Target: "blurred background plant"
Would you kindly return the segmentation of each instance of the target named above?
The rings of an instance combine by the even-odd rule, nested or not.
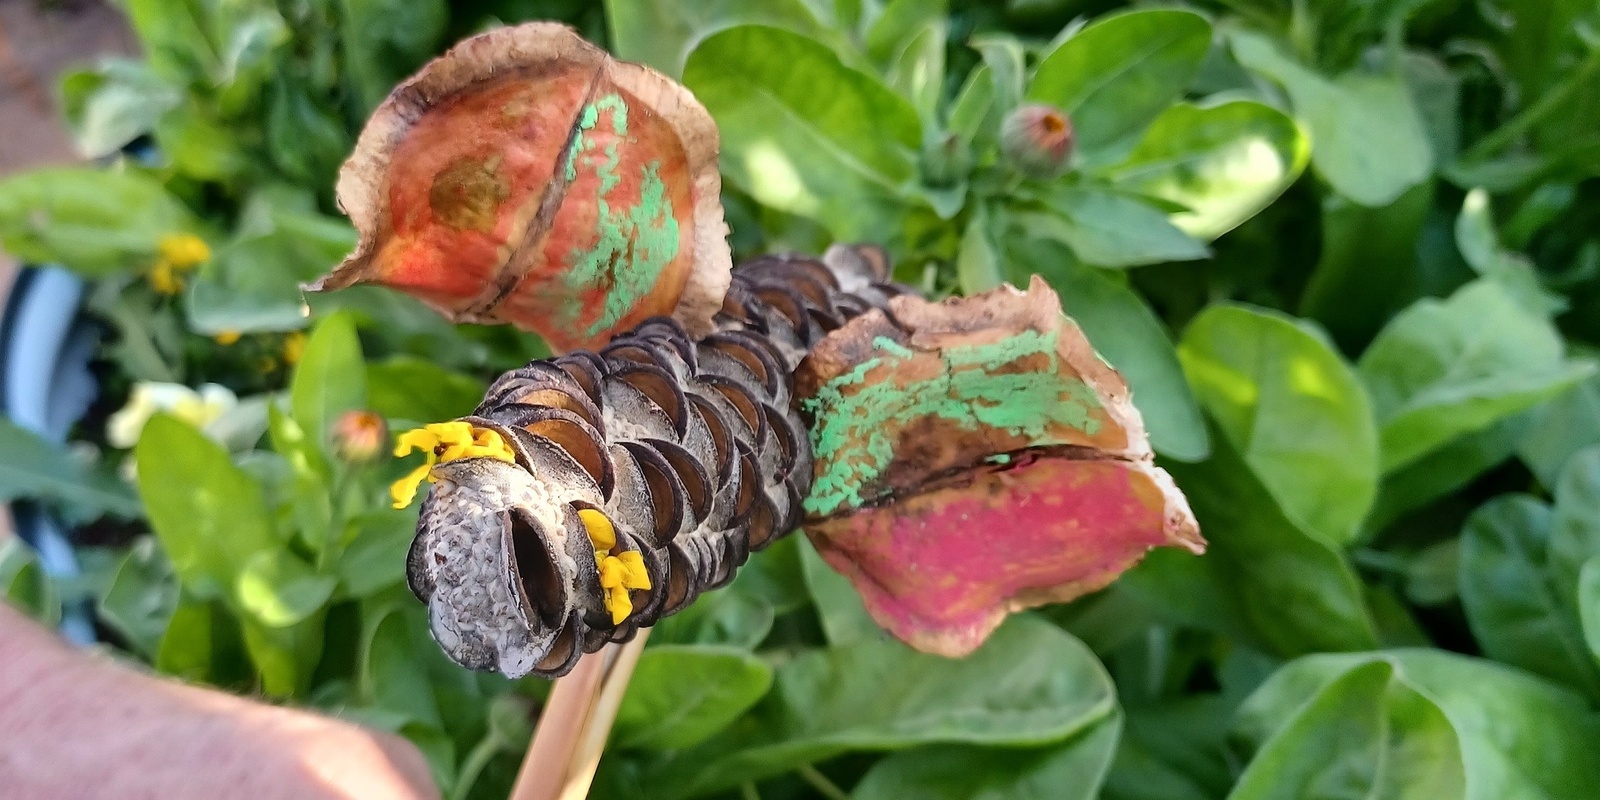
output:
[[[62,79],[60,104],[80,152],[99,164],[18,174],[0,181],[0,243],[17,258],[70,268],[95,280],[85,312],[105,327],[99,399],[66,451],[1,420],[0,497],[45,503],[76,524],[85,578],[54,586],[15,544],[0,559],[0,588],[46,618],[89,597],[102,640],[171,674],[345,713],[413,739],[450,796],[503,797],[544,685],[462,673],[428,642],[422,610],[401,585],[413,514],[387,509],[381,487],[404,469],[374,437],[468,412],[493,374],[545,352],[533,336],[445,323],[406,297],[369,288],[306,300],[295,287],[343,256],[355,237],[331,204],[332,177],[365,117],[394,84],[451,41],[489,25],[552,17],[686,82],[719,121],[732,241],[741,255],[871,239],[894,251],[899,278],[940,296],[1045,275],[1102,354],[1128,377],[1156,448],[1191,499],[1213,548],[1203,559],[1159,551],[1105,592],[1012,621],[974,656],[957,662],[913,653],[876,630],[850,589],[796,536],[753,559],[733,584],[658,626],[625,701],[595,795],[600,797],[1291,798],[1335,786],[1353,796],[1586,798],[1600,782],[1600,655],[1600,142],[1600,9],[1587,2],[1225,0],[1161,7],[1075,0],[609,0],[605,2],[330,0],[125,0],[143,59],[108,61]]]

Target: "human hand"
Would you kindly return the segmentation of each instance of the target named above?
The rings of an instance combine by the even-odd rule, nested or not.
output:
[[[40,798],[204,800],[226,797],[297,800],[421,800],[439,796],[420,753],[403,739],[309,712],[275,706],[138,673],[109,661],[72,650],[0,603],[0,731],[0,795],[21,800]]]

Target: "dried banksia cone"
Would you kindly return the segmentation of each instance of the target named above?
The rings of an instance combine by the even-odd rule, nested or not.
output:
[[[1049,104],[1028,104],[1015,108],[1002,122],[1000,139],[1003,156],[1019,171],[1032,178],[1049,179],[1063,174],[1069,165],[1074,141],[1074,130],[1068,115]]]
[[[894,635],[924,651],[959,657],[973,650],[1014,610],[1073,599],[1108,584],[1155,546],[1172,545],[1203,553],[1204,543],[1188,503],[1166,472],[1158,468],[1125,380],[1097,356],[1075,323],[1063,315],[1056,294],[1036,276],[1024,294],[1007,285],[979,296],[932,303],[907,295],[851,321],[819,343],[797,371],[796,391],[812,421],[816,480],[806,504],[806,531],[826,561],[853,581],[873,618]]]
[[[888,262],[876,248],[834,248],[825,261],[779,257],[760,258],[737,269],[712,333],[697,341],[669,318],[652,318],[596,352],[579,351],[514,369],[495,382],[474,415],[412,434],[442,462],[423,470],[435,484],[422,507],[407,569],[411,588],[429,607],[432,632],[448,656],[465,666],[512,675],[565,675],[583,653],[633,637],[638,629],[688,605],[703,591],[726,584],[749,555],[797,526],[813,474],[806,430],[791,405],[792,370],[816,341],[864,311],[884,305],[901,290],[884,283]]]
[[[306,288],[319,292],[370,281],[418,296],[453,322],[511,323],[541,335],[559,351],[594,346],[654,315],[672,315],[694,336],[705,335],[728,287],[730,260],[719,197],[718,134],[711,117],[684,87],[643,66],[616,61],[567,27],[552,23],[532,23],[490,31],[463,41],[395,89],[369,120],[337,182],[337,199],[361,236],[356,250],[331,273]]]

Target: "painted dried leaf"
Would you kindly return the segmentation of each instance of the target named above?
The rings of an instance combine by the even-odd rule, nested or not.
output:
[[[888,314],[872,311],[836,330],[815,347],[796,375],[797,393],[814,422],[815,478],[805,530],[826,560],[855,584],[875,620],[896,636],[925,651],[958,657],[974,650],[1012,611],[1071,599],[1107,585],[1155,546],[1176,545],[1200,554],[1205,546],[1188,503],[1166,472],[1158,468],[1125,380],[1097,356],[1077,325],[1062,314],[1057,296],[1036,276],[1026,293],[1007,286],[976,297],[931,303],[909,295],[892,299]]]
[[[340,175],[336,197],[362,236],[356,250],[331,273],[306,288],[317,292],[372,282],[415,295],[455,322],[511,323],[544,336],[559,351],[594,346],[654,315],[674,315],[693,336],[705,335],[727,289],[731,265],[719,196],[715,122],[686,88],[645,67],[617,61],[564,25],[531,23],[491,31],[463,41],[395,89],[369,120]]]

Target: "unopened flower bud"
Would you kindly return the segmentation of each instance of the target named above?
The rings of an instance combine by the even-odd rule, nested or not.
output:
[[[1044,179],[1057,177],[1065,171],[1070,159],[1074,138],[1073,126],[1067,115],[1055,107],[1045,104],[1029,104],[1018,107],[1007,116],[1001,125],[1001,146],[1003,154],[1012,166],[1029,177]]]
[[[955,185],[968,176],[973,166],[972,148],[956,133],[943,133],[925,142],[921,156],[921,168],[924,184],[934,187],[946,187]]]
[[[335,421],[331,433],[333,447],[336,455],[348,463],[365,463],[371,461],[387,447],[387,426],[382,417],[370,411],[354,410],[345,412]]]

